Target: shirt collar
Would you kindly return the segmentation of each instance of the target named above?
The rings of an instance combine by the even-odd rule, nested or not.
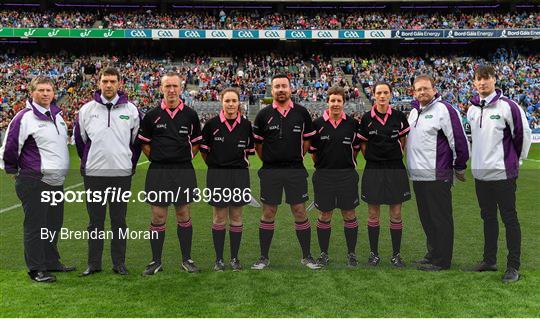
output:
[[[294,104],[291,99],[290,101],[289,99],[289,103],[288,107],[293,108],[294,108]],[[272,104],[273,108],[276,109],[278,108],[278,104],[274,101]]]
[[[227,120],[224,113],[223,108],[220,112],[219,117],[221,122],[223,123],[227,121]],[[236,123],[240,123],[241,119],[241,115],[239,111],[235,120]]]
[[[183,101],[182,100],[181,98],[180,101],[176,108],[174,109],[180,109],[178,110],[183,111],[184,105]],[[166,103],[165,99],[162,99],[161,104],[161,108],[164,109],[168,109],[168,107]]]
[[[116,94],[114,98],[111,100],[106,99],[103,94],[100,95],[102,102],[103,100],[104,104],[109,103],[109,102],[113,104],[113,105],[117,105],[116,104],[120,98],[118,94]]]
[[[497,94],[497,92],[495,91],[493,92],[485,98],[481,98],[480,100],[480,104],[482,100],[485,100],[486,102],[485,106],[486,105],[492,104],[491,103],[493,99],[494,99]]]
[[[371,117],[373,118],[377,116],[376,113],[376,109],[377,105],[375,103],[371,110]],[[390,106],[388,106],[387,110],[386,115],[390,116],[392,113],[392,107]]]
[[[50,107],[49,109],[45,108],[33,101],[32,100],[32,105],[41,113],[45,115],[46,112],[52,113],[50,111]]]
[[[329,111],[330,110],[326,109],[323,114],[323,118],[326,122],[327,121],[331,118],[329,112]],[[340,116],[340,120],[337,121],[344,120],[346,119],[346,116],[344,112],[342,111]]]

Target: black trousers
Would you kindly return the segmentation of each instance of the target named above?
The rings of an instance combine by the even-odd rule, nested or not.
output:
[[[98,234],[104,233],[104,227],[107,205],[109,208],[109,212],[111,223],[111,229],[113,236],[111,242],[111,255],[113,265],[117,266],[125,263],[126,243],[126,239],[120,237],[120,230],[125,233],[127,227],[126,222],[127,202],[112,200],[112,196],[109,194],[105,204],[103,200],[99,202],[91,202],[87,200],[86,204],[89,216],[89,222],[87,230]],[[85,190],[100,192],[103,197],[107,188],[111,189],[116,188],[116,192],[123,191],[121,192],[129,191],[131,187],[131,176],[121,177],[100,177],[86,176],[84,179]],[[88,240],[89,251],[88,252],[88,266],[97,269],[102,269],[102,256],[104,243],[104,239],[90,237]]]
[[[16,180],[15,187],[17,195],[21,201],[25,216],[23,224],[24,237],[24,250],[26,265],[30,271],[42,271],[59,268],[60,263],[60,256],[57,248],[57,244],[63,222],[64,202],[59,203],[55,206],[51,206],[49,202],[42,202],[42,192],[51,191],[63,191],[63,186],[51,186],[37,179],[19,176]],[[54,232],[55,236],[52,238],[48,236],[42,236],[42,229],[50,232]]]
[[[426,235],[426,239],[428,252],[426,256],[431,260],[433,265],[439,266],[443,268],[450,268],[452,259],[454,236],[454,230],[452,206],[451,182],[439,181],[414,181],[413,183],[420,220],[424,231]]]
[[[497,247],[499,231],[499,226],[497,216],[497,208],[499,209],[506,231],[506,242],[508,251],[507,260],[507,267],[512,267],[516,269],[520,268],[521,242],[521,231],[516,209],[516,192],[517,188],[516,179],[508,179],[510,180],[487,181],[475,180],[476,192],[481,212],[481,217],[484,223],[484,261],[490,264],[496,264],[497,260]]]

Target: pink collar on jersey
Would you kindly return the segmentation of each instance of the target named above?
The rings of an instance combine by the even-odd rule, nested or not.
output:
[[[344,112],[342,110],[339,120],[335,121],[330,117],[328,108],[326,109],[323,114],[323,119],[330,122],[334,128],[338,128],[337,127],[342,121],[346,119],[346,116]]]
[[[277,111],[285,117],[286,117],[290,110],[290,109],[294,108],[294,104],[291,99],[290,101],[289,99],[289,103],[288,108],[284,109],[282,110],[284,111],[280,111],[278,104],[274,101],[272,104],[272,106],[273,108],[279,110]]]
[[[375,112],[377,105],[375,104],[371,110],[371,116],[372,118],[376,118],[382,125],[386,125],[385,124],[388,118],[392,113],[392,107],[390,106],[389,105],[386,113],[384,119],[381,119]]]
[[[232,126],[229,123],[226,118],[223,110],[221,110],[219,116],[221,122],[226,124],[227,127],[230,133],[240,122],[241,120],[241,114],[239,111],[236,118]]]
[[[162,109],[167,111],[167,112],[171,118],[174,118],[178,111],[182,111],[184,107],[184,104],[182,100],[180,98],[180,102],[178,105],[174,110],[175,111],[171,111],[167,105],[165,99],[162,99],[161,103],[161,107]]]

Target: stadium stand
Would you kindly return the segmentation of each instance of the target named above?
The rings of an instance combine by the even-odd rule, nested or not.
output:
[[[179,29],[340,29],[440,29],[449,28],[460,29],[467,28],[471,29],[484,28],[490,29],[505,28],[540,28],[540,12],[536,10],[522,10],[511,13],[492,9],[459,10],[450,13],[448,9],[428,13],[410,9],[402,9],[398,12],[362,10],[353,13],[345,9],[336,9],[321,13],[319,10],[300,10],[288,9],[285,14],[273,9],[228,10],[208,9],[185,9],[172,9],[163,14],[157,10],[143,9],[126,11],[117,9],[95,10],[88,9],[83,12],[76,10],[48,10],[44,12],[36,10],[30,11],[0,10],[0,27],[21,27],[34,28],[39,27],[62,28],[88,28],[92,27],[116,29],[166,28]]]

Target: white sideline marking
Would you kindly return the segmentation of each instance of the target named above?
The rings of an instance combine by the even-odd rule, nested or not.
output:
[[[0,214],[16,209],[22,206],[22,204],[17,204],[12,206],[4,208],[0,210]],[[69,187],[64,188],[64,191],[74,189],[79,187],[83,185],[83,182],[72,185],[68,186]],[[142,162],[137,164],[137,166],[143,165],[149,163],[148,159],[147,161]]]
[[[536,162],[540,162],[540,160],[534,159],[527,159],[525,160]]]

